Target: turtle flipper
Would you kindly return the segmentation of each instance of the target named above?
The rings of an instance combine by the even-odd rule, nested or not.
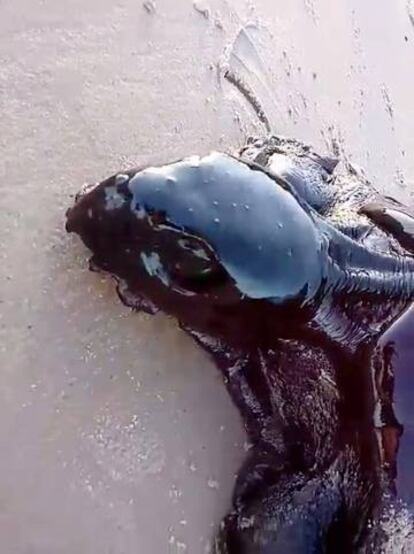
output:
[[[368,204],[362,207],[360,212],[366,216],[376,225],[386,232],[392,235],[404,249],[413,254],[414,254],[414,213],[408,208],[394,200],[389,199],[385,199],[384,202],[380,202]]]

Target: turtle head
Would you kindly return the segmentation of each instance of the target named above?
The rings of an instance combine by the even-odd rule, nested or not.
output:
[[[283,182],[272,177],[260,168],[224,154],[214,153],[204,157],[192,157],[168,165],[118,174],[81,193],[67,215],[67,231],[78,233],[92,252],[95,265],[125,281],[130,289],[150,297],[151,302],[187,323],[186,319],[197,316],[197,307],[209,307],[209,318],[212,310],[230,306],[233,311],[245,301],[269,300],[280,305],[292,301],[306,302],[317,293],[323,280],[323,242],[312,216]]]

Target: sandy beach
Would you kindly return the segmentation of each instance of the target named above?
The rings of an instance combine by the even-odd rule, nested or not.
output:
[[[365,170],[378,189],[411,204],[414,191],[414,107],[413,103],[414,3],[410,0],[336,0],[210,0],[206,1],[178,0],[0,0],[0,454],[0,551],[9,554],[206,554],[218,523],[229,507],[235,474],[248,446],[235,408],[231,404],[216,368],[170,318],[132,313],[119,302],[110,280],[87,271],[88,253],[77,238],[64,233],[65,212],[83,182],[95,182],[125,167],[170,161],[188,154],[202,154],[211,150],[234,151],[250,136],[267,133],[266,126],[243,94],[224,75],[230,70],[255,94],[272,131],[308,141],[323,152],[340,153]]]

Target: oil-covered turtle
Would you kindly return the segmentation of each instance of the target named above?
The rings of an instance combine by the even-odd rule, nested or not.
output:
[[[225,384],[243,419],[252,445],[236,482],[232,509],[222,524],[215,544],[219,554],[273,554],[378,552],[380,537],[374,522],[380,519],[385,498],[392,494],[392,468],[396,449],[389,446],[389,435],[397,439],[401,429],[392,411],[392,400],[380,378],[374,378],[383,350],[376,348],[378,338],[409,305],[414,295],[414,261],[411,256],[411,215],[401,204],[381,196],[351,165],[320,155],[298,142],[274,136],[250,143],[236,156],[219,153],[189,158],[163,166],[124,171],[82,191],[67,214],[67,231],[77,233],[92,251],[91,268],[109,273],[116,279],[119,296],[126,305],[152,313],[161,310],[177,318],[180,324],[211,356],[224,375]]]

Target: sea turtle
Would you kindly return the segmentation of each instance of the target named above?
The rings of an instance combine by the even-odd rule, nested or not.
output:
[[[377,526],[386,497],[392,494],[395,454],[401,427],[394,415],[387,382],[378,371],[385,353],[377,345],[379,337],[409,305],[414,295],[414,260],[411,255],[413,220],[407,209],[394,200],[382,197],[359,171],[346,161],[318,155],[312,148],[294,140],[273,136],[249,142],[237,155],[218,153],[190,157],[164,166],[127,170],[81,191],[67,214],[66,230],[77,233],[92,252],[91,268],[114,276],[120,298],[128,306],[151,313],[161,310],[175,317],[183,328],[209,353],[224,375],[225,384],[243,419],[252,446],[238,475],[231,511],[221,524],[215,544],[217,554],[279,554],[377,552],[381,538]]]

